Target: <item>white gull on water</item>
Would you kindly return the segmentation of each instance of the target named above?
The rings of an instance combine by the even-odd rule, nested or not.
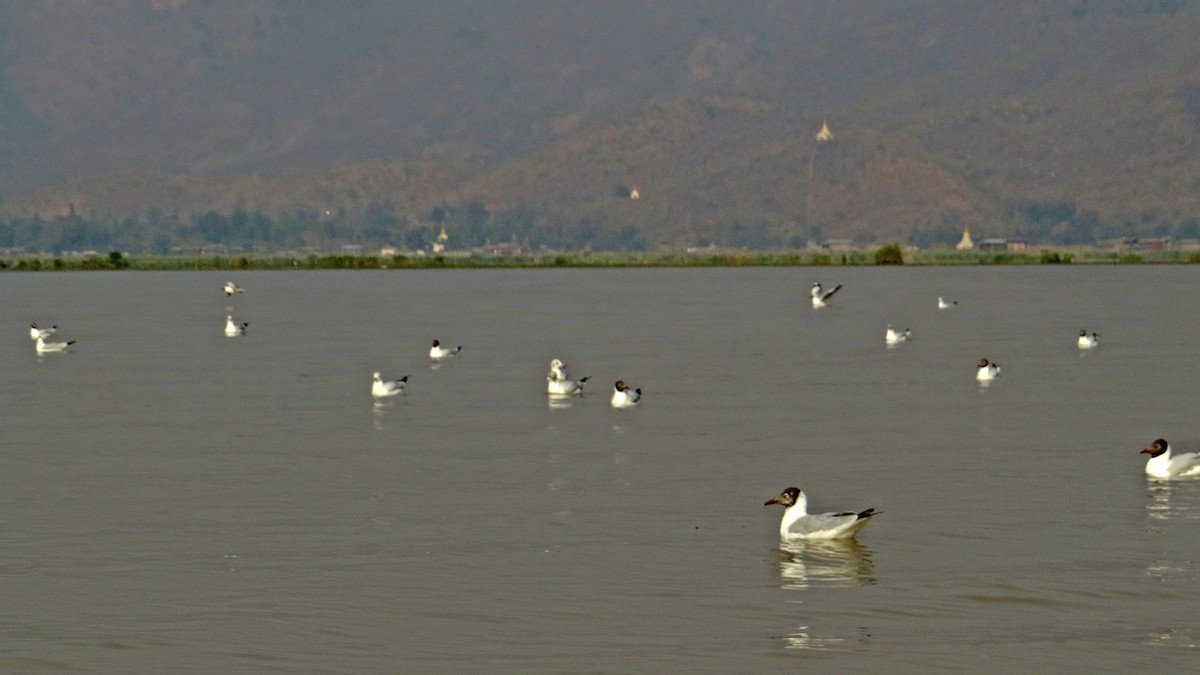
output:
[[[780,524],[780,537],[785,540],[806,539],[839,539],[852,538],[860,530],[867,525],[872,517],[879,513],[872,508],[859,512],[832,512],[817,514],[808,514],[806,509],[807,503],[806,495],[796,487],[788,487],[778,496],[765,502],[764,505],[780,504],[786,507]]]

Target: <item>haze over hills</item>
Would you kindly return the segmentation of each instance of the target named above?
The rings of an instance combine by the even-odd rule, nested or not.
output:
[[[1015,0],[1011,2],[908,0],[611,1],[463,0],[442,3],[150,0],[68,3],[8,0],[0,11],[0,221],[71,216],[92,224],[136,219],[121,241],[213,241],[218,235],[188,226],[201,214],[253,213],[293,221],[298,211],[338,222],[321,235],[305,230],[298,239],[418,241],[446,221],[480,239],[652,246],[709,242],[773,247],[821,237],[852,237],[864,241],[947,241],[969,226],[973,231],[1084,241],[1130,233],[1200,233],[1200,0]],[[813,136],[827,119],[834,139],[819,144]],[[12,225],[0,245],[23,245]]]

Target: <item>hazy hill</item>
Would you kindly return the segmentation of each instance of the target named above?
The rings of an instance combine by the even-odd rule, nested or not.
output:
[[[0,9],[0,217],[78,213],[120,217],[152,209],[187,216],[209,210],[356,212],[384,202],[417,223],[438,207],[477,205],[489,213],[524,218],[537,227],[638,228],[647,242],[739,241],[772,243],[815,235],[904,240],[915,230],[952,232],[965,226],[1001,234],[1029,228],[1030,213],[1077,213],[1045,228],[1077,228],[1078,216],[1144,230],[1200,218],[1200,2],[1185,0],[902,0],[618,1],[478,0],[435,3],[184,0],[113,0],[91,3],[7,0]],[[827,118],[835,138],[818,146],[813,136]]]

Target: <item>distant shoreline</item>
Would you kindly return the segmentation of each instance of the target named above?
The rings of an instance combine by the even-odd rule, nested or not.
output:
[[[920,250],[903,252],[902,262],[880,256],[885,249],[836,252],[719,251],[699,253],[570,253],[493,256],[470,254],[374,256],[337,254],[294,256],[273,254],[196,256],[160,255],[128,255],[115,251],[104,255],[62,257],[31,255],[0,259],[0,271],[88,271],[121,270],[163,271],[325,269],[501,269],[665,267],[768,267],[877,266],[896,265],[919,266],[1033,265],[1048,264],[1099,265],[1124,264],[1200,264],[1200,251],[1171,250],[1157,251],[1046,250],[1015,252]]]

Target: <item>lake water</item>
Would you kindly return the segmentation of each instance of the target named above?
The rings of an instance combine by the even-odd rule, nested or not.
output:
[[[1142,448],[1165,436],[1179,452],[1200,450],[1197,392],[1200,266],[1045,267],[969,268],[792,268],[166,273],[0,274],[6,328],[0,336],[0,510],[0,672],[176,672],[904,672],[1195,672],[1200,656],[1200,481],[1158,486],[1144,480]],[[762,505],[790,484],[805,489],[813,510],[882,510],[855,543],[781,547],[777,532],[781,509]],[[550,406],[543,378],[554,356],[589,381],[589,396]],[[37,356],[26,332],[34,320],[78,341],[69,354]],[[408,395],[376,403],[368,394],[373,370],[409,378]],[[645,392],[639,408],[614,411],[607,398],[618,377]],[[465,346],[462,355],[434,369],[426,356],[431,339]],[[807,289],[814,281],[845,286],[826,309],[812,310]],[[1002,364],[1001,379],[983,388],[973,378],[980,356]],[[882,340],[886,324],[912,328],[913,340],[889,350]],[[1101,333],[1101,347],[1086,353],[1074,347],[1079,328]],[[222,336],[226,313],[251,325],[245,338]],[[232,299],[220,292],[226,278],[248,289]],[[936,310],[939,294],[960,302],[953,310]]]

